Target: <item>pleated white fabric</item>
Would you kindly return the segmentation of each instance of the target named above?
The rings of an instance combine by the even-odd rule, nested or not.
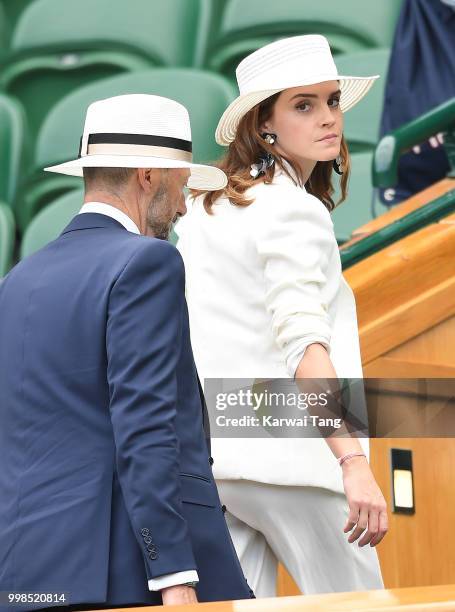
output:
[[[376,547],[359,547],[358,542],[348,543],[348,534],[343,531],[349,514],[347,501],[344,495],[316,487],[287,487],[262,484],[244,480],[240,481],[220,480],[217,484],[222,503],[227,506],[226,521],[243,570],[249,584],[258,598],[276,596],[277,563],[281,562],[287,568],[303,594],[308,595],[322,593],[355,591],[384,588]]]

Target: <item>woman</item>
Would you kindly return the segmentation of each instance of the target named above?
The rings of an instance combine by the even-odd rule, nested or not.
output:
[[[341,174],[342,200],[345,196],[349,170],[348,150],[342,134],[344,113],[363,97],[377,77],[339,77],[326,39],[319,35],[306,35],[276,41],[249,55],[236,69],[241,94],[223,114],[216,132],[217,143],[230,146],[220,165],[230,180],[223,192],[196,192],[188,202],[189,213],[178,223],[179,247],[185,263],[193,349],[200,378],[362,378],[362,373],[354,295],[341,273],[340,258],[330,213],[333,207],[331,179],[333,169]],[[304,594],[384,588],[375,548],[387,531],[387,505],[368,465],[368,440],[354,437],[300,438],[213,439],[214,471],[231,534],[247,579],[258,597],[275,595],[277,560],[283,562]]]

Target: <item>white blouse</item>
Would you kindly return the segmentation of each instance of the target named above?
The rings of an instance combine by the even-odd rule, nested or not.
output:
[[[247,207],[233,206],[225,196],[215,202],[212,216],[205,212],[201,197],[187,200],[188,213],[179,222],[176,229],[179,239],[177,246],[184,260],[186,272],[186,289],[190,320],[191,338],[197,368],[202,381],[208,378],[293,378],[307,347],[314,342],[322,343],[327,349],[338,377],[363,378],[354,294],[342,275],[340,257],[330,213],[320,200],[294,184],[288,176],[277,168],[272,184],[257,183],[245,195],[255,201]],[[343,493],[341,469],[325,441],[320,438],[214,438],[212,442],[215,478],[241,478],[276,484],[321,486]],[[360,442],[368,457],[368,439],[361,437]]]

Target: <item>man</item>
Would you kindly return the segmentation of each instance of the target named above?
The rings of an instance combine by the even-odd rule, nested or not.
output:
[[[0,286],[0,592],[46,594],[35,604],[14,605],[14,610],[50,609],[63,603],[73,610],[247,598],[253,596],[243,575],[229,535],[212,474],[209,442],[203,434],[207,419],[191,350],[184,290],[184,268],[178,251],[166,241],[174,219],[185,212],[182,186],[222,188],[226,176],[216,168],[192,164],[190,124],[186,108],[171,100],[151,95],[125,95],[94,102],[88,110],[78,159],[46,170],[84,177],[86,190],[83,207],[59,238],[16,266]]]

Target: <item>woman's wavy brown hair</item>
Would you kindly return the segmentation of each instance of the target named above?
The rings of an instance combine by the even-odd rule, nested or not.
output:
[[[246,189],[259,182],[271,183],[273,179],[276,165],[280,166],[287,175],[299,186],[303,186],[303,176],[297,161],[288,156],[278,155],[273,146],[265,142],[260,133],[260,126],[271,117],[275,103],[281,92],[278,92],[254,107],[243,116],[239,124],[234,141],[229,146],[226,155],[213,165],[223,170],[228,178],[228,185],[220,191],[191,190],[191,194],[195,197],[204,194],[203,204],[206,211],[211,215],[214,202],[221,196],[227,197],[234,206],[249,206],[253,201],[245,196]],[[332,184],[333,161],[318,161],[304,186],[307,192],[319,198],[330,211],[346,199],[348,182],[350,171],[350,159],[347,145],[343,136],[341,141],[340,152],[343,173],[341,177],[341,199],[335,204],[332,198],[334,191]],[[265,174],[255,179],[250,176],[250,165],[257,162],[260,154],[265,151],[271,153],[275,159],[275,164],[265,170]],[[283,158],[290,164],[298,180],[294,179],[283,164]]]

